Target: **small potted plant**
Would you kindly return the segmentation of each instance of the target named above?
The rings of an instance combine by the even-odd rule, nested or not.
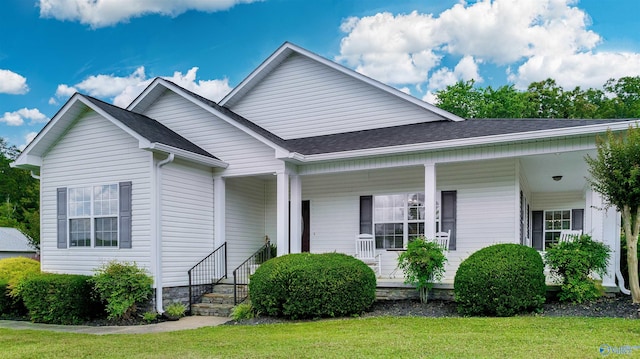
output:
[[[427,303],[428,291],[432,289],[434,282],[442,279],[444,272],[444,267],[447,261],[446,257],[443,252],[444,250],[435,242],[426,240],[421,237],[409,242],[407,250],[398,257],[398,267],[404,271],[405,275],[405,284],[415,285],[420,294],[420,298],[423,303]]]
[[[178,302],[174,302],[170,304],[165,308],[164,316],[169,320],[177,320],[185,315],[187,308],[184,304]]]

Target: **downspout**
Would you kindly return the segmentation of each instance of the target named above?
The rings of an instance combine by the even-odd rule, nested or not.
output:
[[[30,171],[30,173],[31,177],[37,180],[40,180],[40,176],[35,174],[34,171]]]
[[[156,300],[156,311],[160,314],[164,313],[163,304],[162,270],[162,230],[161,221],[162,217],[161,194],[162,190],[161,169],[164,165],[171,163],[175,157],[173,153],[169,153],[166,159],[159,161],[156,165],[156,191],[155,195],[156,211],[156,247],[155,260]]]

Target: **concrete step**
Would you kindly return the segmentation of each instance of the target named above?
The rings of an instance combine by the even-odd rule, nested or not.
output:
[[[206,303],[200,303],[192,305],[192,315],[209,316],[213,316],[230,317],[232,309],[234,307],[233,304]]]

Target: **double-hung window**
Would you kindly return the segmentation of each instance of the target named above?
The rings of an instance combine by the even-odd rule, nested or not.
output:
[[[571,218],[571,210],[548,210],[544,212],[544,246],[545,250],[558,243],[559,238],[562,230],[570,230],[572,221]]]
[[[109,184],[86,187],[68,188],[69,222],[69,243],[70,247],[118,247],[118,184]]]
[[[424,224],[425,218],[424,197],[424,193],[411,193],[409,194],[375,195],[373,203],[374,213],[373,220],[376,243],[376,247],[380,249],[395,248],[403,248],[411,240],[419,236],[424,235]]]
[[[583,230],[584,224],[584,209],[579,208],[577,209],[567,209],[537,210],[531,211],[531,246],[540,251],[545,251],[559,242],[558,241],[562,230]]]

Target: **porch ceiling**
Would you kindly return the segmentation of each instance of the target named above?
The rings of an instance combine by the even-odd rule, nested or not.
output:
[[[586,183],[585,177],[588,175],[588,167],[584,158],[588,154],[594,157],[596,153],[594,149],[593,151],[579,151],[558,153],[521,157],[521,168],[526,176],[531,192],[549,192],[580,191],[584,190]],[[561,180],[555,181],[552,176],[562,176]]]

